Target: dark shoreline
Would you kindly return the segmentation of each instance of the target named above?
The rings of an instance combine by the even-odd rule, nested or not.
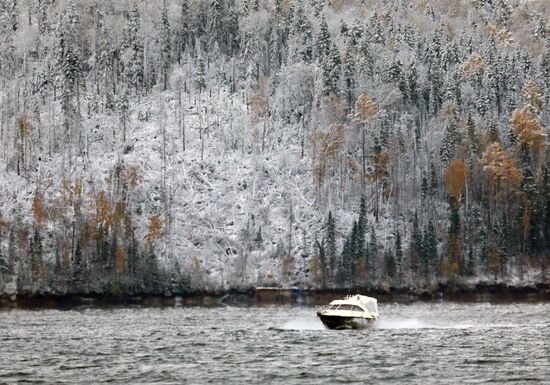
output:
[[[387,290],[358,288],[353,290],[348,289],[304,290],[296,288],[287,289],[273,288],[252,288],[241,290],[236,289],[215,293],[201,292],[160,295],[138,295],[116,296],[83,294],[39,295],[0,296],[0,309],[62,309],[116,307],[130,307],[134,306],[145,307],[202,306],[223,306],[227,305],[238,306],[295,305],[322,305],[351,293],[359,293],[375,297],[382,303],[409,303],[418,301],[483,302],[499,303],[522,302],[550,302],[550,284],[538,284],[526,287],[516,287],[503,284],[479,284],[471,287],[457,287],[441,285],[431,290],[425,290],[402,288],[395,288]]]

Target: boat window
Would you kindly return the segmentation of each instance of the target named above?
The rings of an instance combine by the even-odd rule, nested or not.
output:
[[[339,310],[342,310],[351,311],[353,307],[352,305],[345,304],[341,304],[339,308]]]
[[[353,311],[359,312],[363,312],[363,308],[362,310],[361,308],[357,306],[353,306]]]
[[[369,311],[369,312],[374,313],[378,312],[377,311],[377,303],[375,301],[371,301],[367,303],[366,306]]]

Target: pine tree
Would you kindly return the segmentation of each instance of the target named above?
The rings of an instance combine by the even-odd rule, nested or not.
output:
[[[325,242],[324,238],[320,243],[318,239],[317,240],[316,238],[315,243],[315,244],[319,258],[319,266],[321,282],[321,288],[325,288],[326,286],[327,270],[327,260]]]
[[[182,0],[181,3],[180,17],[179,21],[178,32],[176,36],[176,45],[178,52],[177,56],[178,64],[181,64],[181,60],[190,45],[190,20],[189,7],[188,0]]]
[[[71,282],[74,293],[81,293],[85,291],[84,285],[86,274],[87,274],[83,258],[81,249],[80,240],[77,240],[74,256],[73,263],[72,277]]]
[[[412,231],[411,238],[411,261],[410,259],[411,270],[416,273],[418,272],[419,262],[421,265],[421,257],[423,253],[422,240],[422,233],[419,224],[418,215],[416,210],[413,219]]]
[[[479,155],[479,144],[475,132],[475,126],[471,114],[468,114],[467,126],[468,148],[468,164],[471,166]]]
[[[434,223],[430,220],[427,227],[424,231],[423,242],[421,258],[422,268],[424,276],[427,277],[433,270],[434,265],[439,259],[437,247],[437,240]]]
[[[348,107],[348,111],[351,111],[354,98],[355,100],[355,89],[356,85],[355,76],[355,65],[354,48],[349,39],[348,42],[344,58],[343,78],[344,84],[344,88]]]
[[[291,36],[293,34],[296,51],[302,61],[309,64],[312,60],[313,55],[312,38],[312,27],[310,22],[306,15],[301,1],[298,1],[291,26]]]
[[[402,76],[402,65],[401,61],[399,59],[395,60],[392,60],[387,67],[386,77],[386,81],[391,82],[398,84]]]
[[[321,64],[330,53],[331,45],[330,33],[328,29],[328,25],[323,14],[321,21],[319,31],[317,35],[316,48],[317,58]]]
[[[339,51],[336,45],[333,43],[328,57],[325,61],[323,67],[323,91],[324,95],[328,96],[332,94],[338,95],[339,91],[339,86],[341,74],[341,60]]]
[[[64,117],[64,123],[65,131],[70,134],[74,134],[80,119],[80,90],[84,87],[85,83],[83,78],[81,49],[79,40],[80,32],[80,17],[72,0],[68,5],[62,18],[57,28],[57,65],[61,82],[62,94],[62,109]],[[69,141],[73,140],[73,135],[67,135]]]
[[[550,105],[550,44],[545,51],[542,57],[540,66],[543,80],[545,87],[546,106]]]
[[[329,269],[332,275],[336,270],[336,260],[337,256],[336,251],[336,238],[335,219],[330,210],[325,227],[326,251]]]
[[[418,86],[418,74],[415,62],[412,62],[406,75],[407,88],[408,92],[408,99],[410,100],[411,104],[417,106],[419,109],[420,105],[420,98]]]
[[[371,36],[371,41],[374,43],[382,44],[385,40],[381,23],[378,16],[377,12],[375,11],[373,15],[369,18],[368,23],[369,27],[368,29]]]
[[[195,69],[195,78],[194,82],[195,88],[198,92],[200,97],[202,92],[206,88],[205,67],[202,57],[199,55]]]
[[[457,122],[455,118],[451,118],[448,122],[445,129],[443,140],[440,147],[440,154],[442,162],[445,165],[449,163],[451,159],[455,157],[456,153],[456,149],[462,139],[458,127]]]
[[[7,256],[8,266],[9,272],[12,274],[16,272],[16,267],[17,257],[16,253],[15,234],[13,227],[11,227],[10,230],[8,238],[8,252]]]
[[[208,8],[208,24],[207,28],[208,34],[208,45],[212,46],[216,40],[219,44],[221,35],[223,30],[222,9],[222,4],[221,0],[210,0]]]
[[[384,257],[386,270],[386,273],[389,278],[392,279],[396,276],[397,268],[394,254],[392,250],[388,249],[385,253]]]
[[[401,280],[404,272],[403,259],[402,244],[401,235],[399,229],[396,229],[394,233],[395,237],[395,245],[394,243],[395,251],[395,266],[396,272],[399,276]]]
[[[139,34],[140,24],[140,14],[136,3],[134,2],[129,16],[126,22],[122,47],[123,53],[122,59],[123,61],[124,71],[127,83],[132,86],[137,94],[142,87],[144,78],[143,47],[142,41]]]
[[[167,89],[168,72],[170,68],[171,64],[172,46],[172,34],[170,25],[168,17],[168,12],[166,4],[166,1],[164,1],[163,6],[161,10],[161,17],[159,27],[160,27],[159,36],[159,62],[161,70],[163,81],[163,90]]]
[[[370,42],[366,36],[360,41],[359,54],[359,71],[371,79],[375,73],[375,58],[372,52]]]
[[[281,62],[281,48],[282,50],[279,31],[276,27],[271,30],[269,41],[269,58],[270,72],[274,72],[280,68]]]
[[[102,93],[105,98],[104,103],[107,108],[113,108],[112,100],[113,96],[112,93],[113,89],[114,77],[112,62],[113,57],[112,52],[112,44],[110,36],[110,32],[107,28],[102,14],[100,14],[98,18],[99,28],[99,33],[96,56],[97,83],[98,93]]]
[[[38,281],[40,279],[40,275],[43,264],[43,249],[42,238],[37,227],[35,225],[33,235],[30,240],[30,246],[29,244],[30,252],[30,268],[31,276],[34,282]]]
[[[17,32],[19,25],[19,9],[17,0],[4,0],[3,3],[5,4],[0,4],[0,10],[5,12],[5,16],[8,20],[9,26],[12,32]]]
[[[508,26],[510,22],[512,11],[511,5],[508,2],[508,0],[494,0],[493,5],[495,21],[496,21],[497,25],[504,26]]]
[[[37,16],[37,20],[39,31],[42,36],[46,35],[49,31],[50,27],[48,17],[48,10],[49,0],[37,0],[37,10],[36,8]]]

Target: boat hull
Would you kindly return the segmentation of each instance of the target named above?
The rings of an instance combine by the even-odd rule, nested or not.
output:
[[[333,315],[326,315],[319,313],[317,314],[323,324],[329,329],[341,330],[344,329],[361,329],[366,328],[373,325],[375,319],[370,319],[358,317],[352,317]]]

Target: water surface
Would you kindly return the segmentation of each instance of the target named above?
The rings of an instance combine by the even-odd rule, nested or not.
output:
[[[379,304],[381,320],[371,329],[338,331],[326,330],[316,318],[314,309],[309,307],[135,308],[25,311],[21,310],[0,311],[0,383],[52,383],[110,383],[269,384],[406,383],[410,384],[461,383],[550,383],[550,303],[498,304],[415,303],[411,304]]]

